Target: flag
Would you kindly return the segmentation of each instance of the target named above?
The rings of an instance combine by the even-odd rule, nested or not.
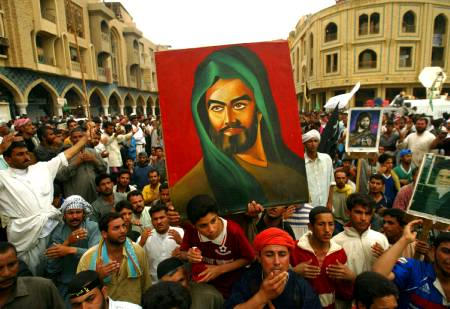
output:
[[[339,104],[337,104],[330,118],[325,127],[321,136],[321,140],[318,148],[318,152],[325,153],[329,154],[332,159],[334,158],[336,151],[337,147],[337,143],[339,136]]]

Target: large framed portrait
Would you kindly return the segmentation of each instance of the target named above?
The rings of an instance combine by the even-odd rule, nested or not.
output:
[[[308,192],[297,104],[287,41],[277,41],[157,52],[156,60],[162,122],[166,151],[166,160],[171,199],[175,207],[184,215],[187,203],[196,195],[208,195],[215,199],[222,214],[238,213],[247,209],[247,204],[254,200],[267,207],[308,201]]]
[[[377,152],[380,138],[382,121],[382,109],[378,108],[353,108],[349,110],[349,114],[347,126],[346,143],[346,152]]]
[[[412,198],[407,212],[413,215],[445,223],[450,224],[450,157],[430,153],[425,155],[421,165]]]

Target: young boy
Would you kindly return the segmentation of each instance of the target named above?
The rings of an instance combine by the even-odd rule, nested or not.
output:
[[[208,282],[219,290],[226,299],[229,296],[234,282],[239,279],[241,273],[239,269],[253,261],[255,257],[253,249],[239,225],[230,220],[226,220],[218,215],[218,207],[215,201],[207,195],[199,195],[192,198],[187,205],[187,216],[193,226],[186,228],[185,234],[180,248],[181,252],[181,257],[188,260],[192,265],[192,271],[193,279],[198,282]]]

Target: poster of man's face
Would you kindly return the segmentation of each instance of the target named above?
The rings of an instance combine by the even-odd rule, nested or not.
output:
[[[171,199],[175,207],[183,213],[187,204],[194,196],[206,194],[216,201],[222,214],[246,211],[248,202],[255,201],[266,206],[272,206],[308,201],[308,194],[298,113],[287,41],[209,47],[194,49],[157,52],[156,59],[163,130],[166,149],[166,158]]]
[[[374,152],[378,151],[378,147],[380,135],[381,123],[382,120],[381,115],[381,109],[371,108],[354,108],[349,110],[348,125],[347,124],[348,131],[346,137],[346,152]]]
[[[429,153],[425,155],[419,174],[411,202],[409,207],[408,212],[414,215],[450,224],[450,157],[441,156]]]

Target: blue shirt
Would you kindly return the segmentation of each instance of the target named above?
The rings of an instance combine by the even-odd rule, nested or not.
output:
[[[395,274],[395,278],[394,282],[400,290],[399,309],[439,309],[450,308],[449,304],[445,304],[445,298],[442,292],[439,291],[440,284],[436,276],[433,264],[409,258],[401,258],[393,268],[393,273]]]
[[[289,278],[283,291],[278,297],[272,300],[272,304],[277,308],[290,309],[309,309],[322,308],[319,299],[317,295],[307,281],[291,270],[288,270]],[[258,262],[252,263],[252,265],[233,286],[232,293],[226,302],[224,308],[229,309],[233,308],[239,304],[244,303],[253,297],[253,295],[257,293],[262,283],[262,270],[261,266]]]

